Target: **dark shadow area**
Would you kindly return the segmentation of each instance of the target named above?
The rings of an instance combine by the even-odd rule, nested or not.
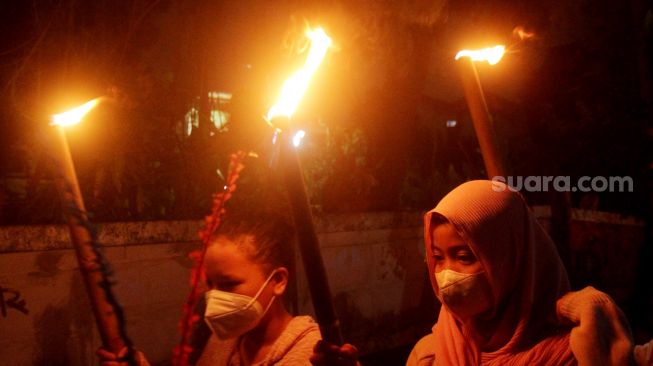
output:
[[[381,351],[363,356],[360,359],[362,366],[398,366],[405,365],[409,355],[414,345],[415,344],[407,344],[400,347]]]

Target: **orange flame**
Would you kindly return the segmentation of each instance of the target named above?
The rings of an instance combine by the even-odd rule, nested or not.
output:
[[[522,26],[518,26],[513,30],[513,34],[517,36],[522,40],[527,40],[535,37],[535,33],[533,32],[527,32]]]
[[[311,46],[305,63],[303,67],[285,81],[279,98],[275,104],[270,108],[267,115],[267,119],[270,120],[275,117],[282,116],[290,118],[295,111],[301,99],[308,87],[311,78],[320,65],[328,49],[331,45],[332,41],[326,34],[321,27],[316,29],[307,31],[307,36],[311,41]]]
[[[91,110],[100,102],[101,98],[97,98],[87,102],[80,106],[59,114],[53,115],[51,125],[64,126],[62,127],[78,124],[89,111]]]
[[[455,57],[456,61],[462,57],[470,57],[472,61],[487,61],[490,65],[494,65],[498,63],[504,55],[505,51],[505,46],[501,45],[496,46],[482,49],[478,50],[462,50],[457,53]]]

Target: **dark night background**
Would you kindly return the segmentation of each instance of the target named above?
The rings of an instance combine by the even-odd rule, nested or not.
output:
[[[630,176],[634,181],[634,193],[572,193],[571,206],[636,216],[651,224],[651,94],[653,62],[653,2],[644,0],[612,1],[503,1],[283,1],[131,0],[4,0],[0,9],[0,225],[56,223],[62,220],[53,179],[56,173],[50,157],[48,116],[104,94],[111,97],[68,135],[85,200],[96,221],[201,218],[209,209],[210,195],[222,185],[218,170],[225,172],[228,154],[238,149],[254,150],[260,157],[249,159],[236,204],[245,205],[282,196],[267,166],[271,156],[270,131],[262,117],[273,102],[284,79],[302,62],[299,40],[306,24],[323,26],[337,45],[319,70],[295,118],[308,133],[300,150],[312,204],[325,212],[429,209],[451,188],[466,180],[484,177],[483,164],[453,58],[457,50],[504,43],[510,50],[498,65],[478,67],[509,175]],[[226,126],[218,126],[209,120],[209,111],[218,108],[231,115]],[[527,194],[530,204],[551,204],[554,194]],[[220,104],[206,95],[214,91],[233,93],[229,103]],[[512,33],[519,25],[536,36],[523,42]],[[199,114],[190,134],[185,116],[193,107]],[[447,127],[448,120],[457,120],[456,127]]]
[[[478,65],[509,175],[633,176],[636,192],[573,195],[573,205],[642,216],[649,210],[647,185],[651,76],[651,16],[648,2],[530,1],[385,2],[307,2],[129,1],[4,1],[2,7],[2,52],[0,56],[2,152],[0,164],[1,221],[6,224],[45,223],[59,220],[47,148],[49,115],[103,94],[113,98],[93,112],[89,122],[69,132],[86,203],[97,219],[105,221],[202,216],[208,206],[207,196],[221,183],[215,169],[224,168],[227,154],[239,148],[255,150],[265,161],[269,150],[268,132],[262,119],[284,78],[301,62],[297,42],[306,23],[323,25],[337,43],[337,52],[331,53],[315,79],[296,117],[309,132],[303,154],[312,202],[328,212],[427,208],[458,182],[485,175],[453,59],[456,50],[505,43],[510,51],[498,66]],[[224,129],[208,121],[209,91],[230,92],[234,98],[221,108],[232,116]],[[197,127],[187,137],[184,116],[194,106],[199,112]],[[521,43],[512,31],[519,25],[536,36]],[[532,196],[533,203],[548,203],[548,195]],[[251,189],[260,191],[262,172]],[[446,128],[446,120],[457,120],[457,127]]]

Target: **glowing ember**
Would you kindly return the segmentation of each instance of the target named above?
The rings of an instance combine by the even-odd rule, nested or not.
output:
[[[51,125],[68,126],[78,124],[88,112],[94,108],[99,102],[101,98],[96,98],[80,106],[65,112],[58,114],[52,116],[52,120]]]
[[[311,45],[304,67],[298,71],[285,81],[279,99],[269,110],[267,116],[268,120],[280,116],[291,117],[295,111],[301,99],[308,87],[311,78],[321,63],[328,49],[333,42],[320,27],[316,29],[307,31],[307,36],[311,41]]]
[[[505,46],[501,45],[496,45],[498,46],[476,50],[462,50],[458,52],[455,58],[457,60],[463,57],[470,57],[472,61],[487,61],[490,65],[494,65],[498,63],[504,55],[505,51]]]

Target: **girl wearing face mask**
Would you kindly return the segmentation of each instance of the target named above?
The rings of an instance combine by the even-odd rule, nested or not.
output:
[[[461,185],[444,197],[424,218],[426,259],[433,291],[442,304],[437,321],[430,333],[416,344],[407,361],[406,366],[522,365],[634,365],[632,338],[623,314],[608,296],[591,288],[570,293],[567,275],[553,243],[533,215],[520,195],[501,183],[489,181],[471,181]],[[313,356],[314,364],[322,366],[325,355],[344,353],[342,348],[320,342]],[[339,365],[353,365],[356,357],[351,357],[349,362]]]
[[[293,232],[290,227],[279,220],[274,220],[268,215],[243,219],[232,218],[225,221],[207,250],[205,261],[207,283],[205,321],[213,333],[198,363],[199,366],[246,365],[308,365],[313,346],[320,338],[318,326],[309,316],[291,316],[284,305],[283,297],[286,291],[294,257],[292,244]]]
[[[414,365],[431,364],[437,358],[437,364],[464,365],[486,364],[553,365],[575,365],[575,358],[569,347],[569,329],[560,325],[556,313],[556,301],[569,290],[568,279],[554,245],[531,213],[519,194],[507,190],[493,190],[490,181],[474,181],[462,185],[444,197],[436,207],[425,215],[425,233],[426,259],[434,292],[443,305],[432,334],[419,341],[408,361]]]
[[[607,295],[590,288],[569,294],[569,281],[554,244],[537,221],[521,196],[500,182],[472,181],[459,186],[442,199],[436,207],[425,215],[425,232],[426,259],[434,292],[442,304],[438,320],[431,334],[420,340],[409,357],[407,365],[633,365],[633,346],[628,325],[622,313]]]
[[[321,338],[318,326],[309,316],[292,316],[283,304],[294,262],[294,252],[293,248],[294,230],[283,218],[270,213],[255,213],[249,212],[243,215],[227,215],[208,247],[204,260],[204,265],[207,282],[207,290],[205,294],[206,306],[204,321],[212,333],[196,364],[200,366],[244,366],[248,365],[265,366],[273,365],[280,366],[310,365],[309,358],[316,343]],[[102,361],[102,366],[127,365],[116,360],[126,354],[126,350],[118,356],[101,349],[98,353]],[[138,366],[148,365],[141,352],[136,352]]]

